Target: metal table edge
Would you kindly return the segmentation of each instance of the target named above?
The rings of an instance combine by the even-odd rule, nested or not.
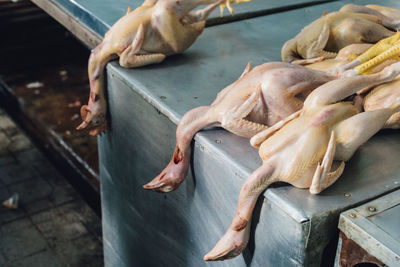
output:
[[[54,19],[58,21],[62,25],[66,28],[79,40],[83,43],[90,49],[94,48],[96,46],[102,41],[103,37],[102,35],[95,31],[87,24],[83,22],[73,14],[64,6],[56,2],[52,1],[34,0],[30,0],[35,4],[42,9]]]
[[[396,256],[400,254],[400,248],[395,245],[397,242],[393,239],[391,235],[378,227],[372,222],[367,219],[367,217],[376,215],[385,211],[392,207],[400,205],[400,190],[396,190],[372,201],[366,203],[358,207],[353,208],[341,213],[338,225],[339,230],[369,253],[389,266],[400,266],[400,259]],[[362,240],[366,240],[367,238],[371,243],[371,245],[367,247],[362,245]],[[381,247],[385,256],[376,252],[375,247]],[[375,205],[379,202],[383,203],[383,209],[376,209],[380,205]],[[367,229],[375,229],[375,233],[368,232]],[[394,259],[388,263],[387,259]],[[378,242],[377,237],[381,237]],[[370,210],[371,206],[375,209]],[[355,231],[358,235],[354,235]]]
[[[389,266],[399,266],[399,262],[393,261],[389,262],[385,259],[391,258],[395,259],[397,257],[395,252],[397,248],[392,246],[393,240],[390,235],[378,228],[378,235],[372,235],[365,231],[364,227],[372,226],[373,224],[365,218],[363,217],[353,209],[352,209],[345,213],[340,215],[339,224],[339,229],[350,239],[360,246],[370,254],[372,255]],[[361,241],[367,239],[368,239],[371,245],[367,247],[363,246]],[[376,236],[384,237],[384,240],[388,240],[381,243],[376,240]],[[375,247],[379,247],[382,249],[384,256],[381,254],[377,254]],[[350,216],[354,216],[358,217],[358,223],[356,224]],[[356,236],[351,232],[357,232],[359,236]],[[399,251],[396,252],[399,253]]]

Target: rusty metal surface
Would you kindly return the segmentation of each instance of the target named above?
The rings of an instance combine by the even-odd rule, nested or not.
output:
[[[348,238],[340,231],[339,237],[341,240],[341,246],[339,264],[340,267],[352,267],[357,264],[364,263],[372,263],[378,266],[384,266],[384,264],[373,256],[371,255],[365,250],[352,240]]]

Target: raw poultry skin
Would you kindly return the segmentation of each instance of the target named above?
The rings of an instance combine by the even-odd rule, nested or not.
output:
[[[358,73],[375,73],[383,69],[384,67],[400,60],[400,31],[391,37],[382,40],[368,49],[366,52],[357,57],[357,59],[338,68],[346,70],[349,67],[357,66],[351,71]],[[400,95],[400,77],[398,77],[392,81],[382,84],[376,87],[372,86],[365,88],[357,93],[358,102],[362,104],[363,110],[368,111],[391,107],[395,100],[396,102]],[[391,116],[385,124],[383,128],[400,129],[400,111]]]
[[[226,233],[209,253],[203,259],[208,260],[223,260],[235,257],[241,253],[246,246],[249,238],[251,216],[258,197],[271,184],[278,181],[287,182],[298,188],[308,188],[312,194],[317,194],[328,187],[338,179],[343,172],[345,163],[361,145],[384,126],[389,117],[400,110],[400,97],[395,98],[388,107],[359,113],[356,107],[350,102],[338,102],[364,88],[371,85],[376,85],[391,81],[400,73],[400,63],[396,63],[375,74],[343,78],[334,80],[324,84],[315,90],[307,97],[302,110],[292,115],[285,120],[255,135],[251,140],[252,145],[259,148],[259,154],[263,161],[262,165],[251,174],[241,189],[237,209],[232,223]]]
[[[233,133],[243,137],[250,138],[256,134],[283,119],[302,108],[304,100],[312,90],[326,82],[336,79],[337,75],[330,75],[329,72],[336,73],[337,68],[351,61],[351,56],[361,54],[372,46],[369,44],[354,44],[346,47],[341,50],[336,58],[308,65],[307,68],[291,64],[278,62],[266,63],[257,67],[250,71],[250,65],[247,66],[239,79],[221,91],[213,103],[209,106],[198,107],[187,112],[178,124],[176,135],[176,146],[171,160],[165,169],[143,188],[161,192],[169,192],[178,188],[187,175],[190,162],[191,149],[190,144],[195,134],[202,129],[209,126],[220,126]],[[306,70],[308,68],[316,70],[314,71]]]
[[[287,117],[302,108],[303,101],[313,89],[335,78],[337,68],[351,61],[353,57],[357,56],[368,50],[373,45],[369,44],[354,44],[341,49],[335,58],[307,65],[307,68],[323,71],[328,73],[308,71],[303,67],[291,64],[275,62],[263,64],[250,71],[250,64],[246,68],[240,78],[220,92],[214,102],[209,106],[198,107],[186,113],[178,124],[176,136],[176,146],[171,160],[165,169],[149,183],[143,188],[161,192],[169,192],[178,188],[187,175],[190,162],[191,149],[190,144],[195,134],[202,129],[209,126],[220,126],[237,135],[250,138],[259,132]],[[383,69],[379,66],[373,72]],[[363,100],[359,97],[360,106]]]
[[[102,43],[93,49],[89,59],[88,70],[90,85],[90,91],[89,104],[81,107],[81,114],[83,121],[76,129],[88,129],[90,135],[96,135],[106,130],[106,102],[103,90],[103,78],[104,68],[107,62],[118,57],[120,65],[127,68],[138,67],[162,62],[166,56],[182,52],[190,46],[203,31],[207,17],[217,6],[225,2],[224,0],[147,0],[131,13],[128,8],[128,13],[116,22],[106,34]],[[210,4],[205,9],[193,11],[198,5]]]
[[[381,40],[376,45],[366,44],[356,44],[350,45],[340,50],[337,56],[333,59],[329,59],[307,65],[306,67],[317,70],[325,71],[333,74],[348,69],[349,66],[358,68],[362,67],[361,62],[368,62],[367,66],[371,66],[371,68],[364,68],[366,73],[375,73],[380,71],[385,67],[399,60],[400,48],[396,48],[400,43],[400,31],[391,37]],[[396,79],[376,87],[370,86],[359,91],[355,99],[356,105],[361,105],[363,110],[368,111],[384,108],[392,106],[394,101],[400,96],[400,77],[397,77]],[[400,111],[391,116],[385,124],[383,128],[400,129]],[[355,56],[364,60],[352,60]]]
[[[372,90],[366,95],[364,99],[363,106],[365,111],[370,111],[379,109],[386,108],[393,106],[393,102],[397,100],[400,96],[400,77],[397,77],[394,81],[384,84],[378,86]],[[400,129],[400,111],[392,115],[387,121],[384,126],[384,128],[396,129]]]
[[[339,50],[350,44],[363,43],[375,43],[380,40],[394,34],[400,27],[398,17],[389,12],[389,8],[375,5],[366,7],[351,4],[343,6],[340,11],[331,13],[324,15],[307,26],[294,38],[286,42],[282,48],[281,54],[283,62],[292,62],[296,60],[311,59],[320,57],[329,58],[334,58]],[[382,10],[386,11],[384,14]]]
[[[187,112],[179,122],[176,133],[176,146],[171,161],[161,173],[143,188],[160,192],[167,192],[177,189],[186,177],[189,167],[191,150],[190,143],[196,133],[207,126],[220,126],[233,133],[243,137],[249,138],[302,108],[304,99],[314,89],[323,84],[336,78],[336,77],[320,71],[316,71],[292,64],[279,62],[273,62],[258,66],[251,70],[249,63],[240,78],[220,92],[213,103],[209,106],[198,107]]]
[[[339,69],[343,66],[349,63],[357,56],[362,54],[370,48],[373,44],[351,44],[341,49],[338,53],[335,58],[327,59],[321,58],[309,64],[309,61],[297,61],[297,63],[311,69],[318,70],[326,72],[333,74],[337,74]]]

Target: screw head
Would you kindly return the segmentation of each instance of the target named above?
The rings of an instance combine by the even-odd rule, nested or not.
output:
[[[349,193],[344,193],[344,196],[347,197],[351,197],[351,194]]]
[[[352,213],[350,213],[349,216],[351,218],[356,218],[356,214]]]
[[[371,212],[375,212],[376,210],[376,208],[374,207],[370,207],[367,209]]]

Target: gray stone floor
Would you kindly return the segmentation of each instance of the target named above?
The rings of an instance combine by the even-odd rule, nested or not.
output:
[[[0,208],[0,267],[14,267],[27,266],[31,267],[74,266],[103,266],[103,256],[101,236],[101,223],[99,218],[79,196],[75,190],[71,187],[65,179],[50,163],[6,114],[0,108],[0,204],[14,193],[18,193],[20,198],[18,210],[10,210],[2,206]]]

